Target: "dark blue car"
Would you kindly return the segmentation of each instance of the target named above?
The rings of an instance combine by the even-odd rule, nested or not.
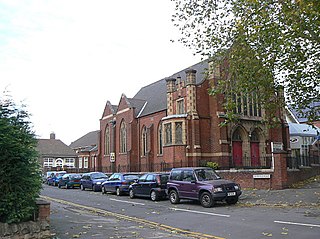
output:
[[[129,192],[129,187],[133,182],[139,178],[140,174],[138,173],[113,173],[108,180],[103,183],[102,184],[102,193],[104,194],[108,192],[115,193],[116,193],[117,196],[119,196],[123,194],[128,194]]]
[[[129,190],[129,194],[130,198],[139,197],[145,197],[149,198],[153,201],[155,201],[166,198],[166,194],[167,184],[169,177],[169,173],[148,173],[143,175],[131,185],[130,184]]]
[[[87,173],[83,174],[80,182],[80,186],[81,190],[85,190],[86,188],[91,189],[96,192],[97,191],[101,191],[101,184],[107,180],[108,180],[108,176],[105,174],[101,172],[89,172],[91,173]]]

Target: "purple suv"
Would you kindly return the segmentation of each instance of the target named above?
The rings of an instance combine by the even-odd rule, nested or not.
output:
[[[186,168],[176,168],[172,169],[170,175],[169,180],[167,184],[167,188],[170,201],[172,204],[176,204],[180,202],[180,199],[186,199],[199,200],[203,207],[212,207],[215,201],[225,201],[229,204],[233,204],[237,203],[238,199],[242,192],[239,185],[231,181],[222,179],[213,169],[206,167],[190,167]]]

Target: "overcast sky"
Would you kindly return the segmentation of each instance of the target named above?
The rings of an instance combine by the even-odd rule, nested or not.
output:
[[[23,101],[27,106],[36,133],[39,138],[49,138],[50,132],[55,132],[56,138],[61,139],[64,143],[69,144],[89,132],[99,129],[99,120],[102,115],[107,100],[117,105],[123,92],[130,99],[142,87],[171,75],[200,61],[200,56],[194,56],[192,51],[177,42],[173,43],[169,40],[178,38],[178,30],[172,25],[171,18],[174,8],[170,0],[123,0],[119,1],[103,0],[0,0],[0,91],[8,90],[13,97],[15,101]]]

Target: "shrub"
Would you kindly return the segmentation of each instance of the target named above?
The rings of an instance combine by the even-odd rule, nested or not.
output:
[[[0,98],[0,185],[0,222],[13,223],[28,220],[32,217],[36,207],[36,199],[39,195],[41,187],[41,182],[40,169],[36,147],[37,142],[29,121],[29,114],[24,110],[25,106],[18,107],[10,97]]]
[[[208,162],[207,161],[206,166],[216,170],[217,168],[218,170],[219,166],[217,162]]]

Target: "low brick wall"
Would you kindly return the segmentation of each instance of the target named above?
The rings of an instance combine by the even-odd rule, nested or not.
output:
[[[5,223],[0,223],[0,238],[3,239],[46,239],[51,237],[50,228],[50,203],[43,200],[38,200],[37,202],[38,208],[38,212],[36,216],[36,220],[34,221],[25,222],[9,224]]]
[[[218,173],[221,177],[234,181],[239,184],[243,188],[247,188],[266,189],[273,189],[273,181],[272,183],[273,177],[273,170],[220,170],[222,171],[217,170]],[[261,177],[271,177],[269,178],[254,178],[260,176]]]
[[[291,185],[300,181],[302,181],[308,179],[317,175],[320,175],[320,165],[313,165],[310,167],[306,167],[298,169],[292,170],[288,170],[288,184]]]
[[[268,189],[282,189],[287,188],[294,184],[320,174],[320,165],[314,165],[309,167],[292,170],[287,170],[287,173],[281,178],[275,176],[275,172],[272,169],[266,170],[217,170],[218,174],[222,177],[226,179],[232,180],[240,184],[242,188]],[[279,187],[280,184],[283,187]]]

